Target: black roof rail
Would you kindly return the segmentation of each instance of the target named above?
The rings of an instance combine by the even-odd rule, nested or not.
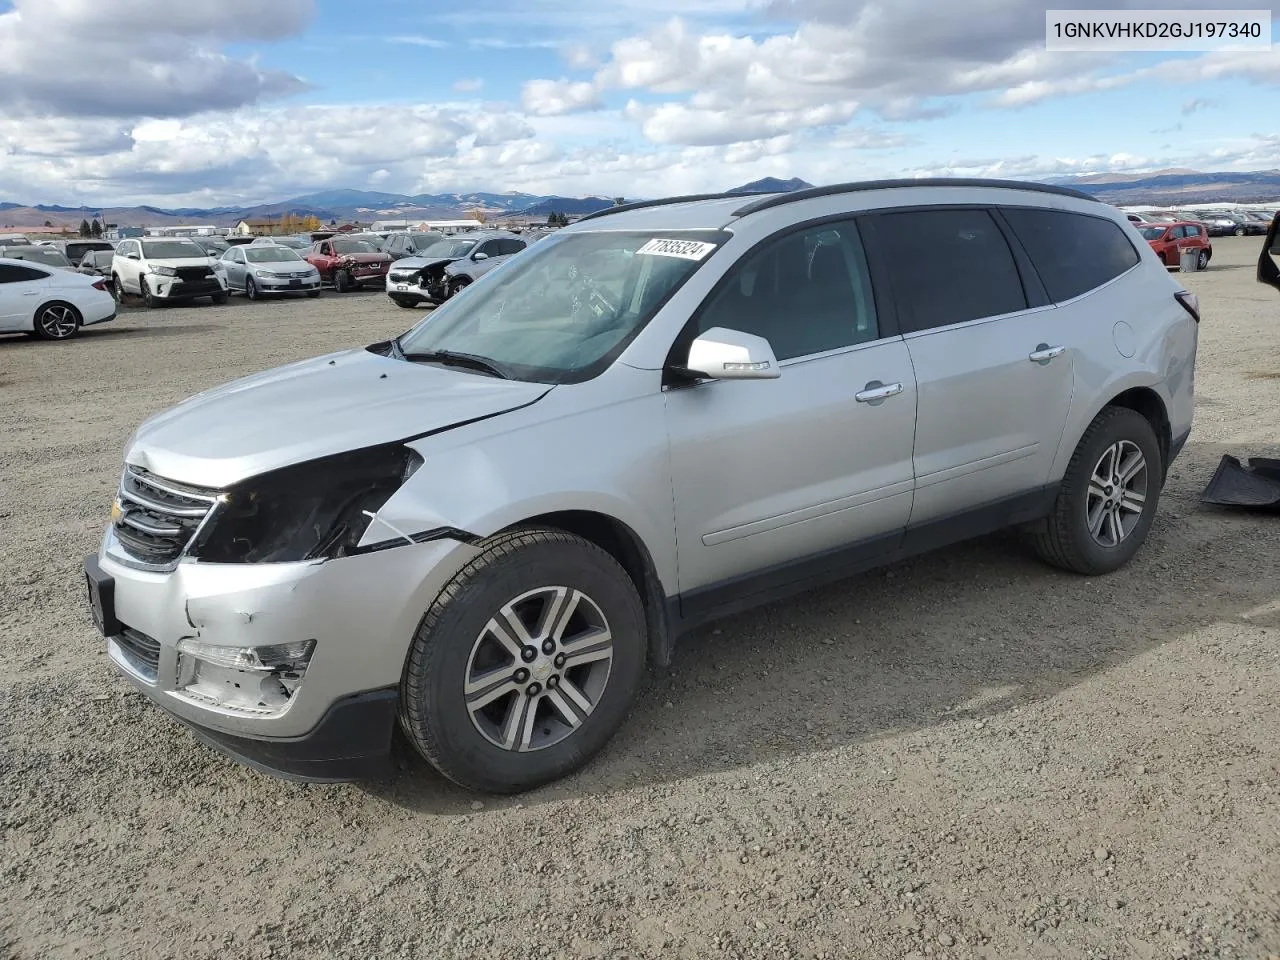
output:
[[[802,200],[840,194],[875,190],[914,187],[981,187],[1014,189],[1060,195],[1102,203],[1095,197],[1072,188],[1029,181],[975,178],[905,178],[854,182],[809,188],[780,194],[769,195],[748,203],[733,212],[733,216],[740,217],[763,210]]]
[[[764,196],[768,194],[762,191],[754,191],[745,193],[728,192],[696,194],[638,201],[607,207],[581,217],[576,222],[581,222],[621,212],[678,203],[739,197]]]

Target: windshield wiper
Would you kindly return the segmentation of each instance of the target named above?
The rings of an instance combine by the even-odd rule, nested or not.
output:
[[[485,372],[503,379],[514,379],[504,367],[492,360],[473,354],[444,350],[415,352],[400,352],[404,359],[411,362],[434,362],[449,366],[463,367]]]

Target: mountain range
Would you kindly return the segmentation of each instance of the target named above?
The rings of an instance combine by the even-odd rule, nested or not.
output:
[[[612,205],[616,200],[600,196],[570,197],[514,192],[486,192],[410,195],[335,188],[266,204],[204,208],[163,208],[146,205],[127,207],[77,207],[0,202],[0,228],[36,227],[46,223],[76,227],[82,219],[98,219],[118,225],[156,226],[203,222],[225,227],[246,219],[278,217],[284,214],[313,215],[324,221],[454,219],[478,210],[490,219],[511,216],[544,217],[553,212],[581,216]],[[1178,205],[1219,202],[1268,202],[1280,199],[1280,169],[1240,173],[1218,173],[1179,169],[1170,169],[1138,174],[1102,174],[1051,178],[1047,182],[1071,186],[1115,205]],[[804,180],[769,177],[729,189],[729,193],[787,192],[813,186]]]

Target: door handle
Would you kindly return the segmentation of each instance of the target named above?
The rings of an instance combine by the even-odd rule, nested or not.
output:
[[[876,380],[867,383],[864,389],[854,394],[857,402],[877,405],[887,399],[902,393],[904,389],[902,382],[886,384]]]
[[[1050,346],[1042,342],[1027,358],[1031,361],[1043,365],[1047,364],[1055,358],[1066,352],[1066,346]]]

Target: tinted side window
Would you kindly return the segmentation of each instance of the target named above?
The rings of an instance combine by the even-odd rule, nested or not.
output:
[[[501,253],[507,255],[518,253],[525,248],[525,241],[517,239],[504,239],[499,241]]]
[[[870,281],[860,235],[854,223],[843,221],[793,233],[771,242],[734,267],[722,287],[699,316],[692,336],[715,327],[725,327],[767,338],[778,360],[805,356],[877,339],[879,335]]]
[[[884,214],[877,219],[876,230],[890,269],[894,298],[903,307],[901,321],[903,334],[1023,310],[1028,305],[1011,250],[993,217],[984,209],[967,210],[925,210]]]
[[[1120,227],[1108,219],[1067,212],[1018,208],[1002,208],[1003,213],[1030,257],[1051,299],[1060,302],[1081,295],[1111,280],[1135,266],[1139,261],[1139,255]]]
[[[29,267],[13,265],[0,265],[0,283],[12,283],[43,279],[49,277],[48,273]]]

